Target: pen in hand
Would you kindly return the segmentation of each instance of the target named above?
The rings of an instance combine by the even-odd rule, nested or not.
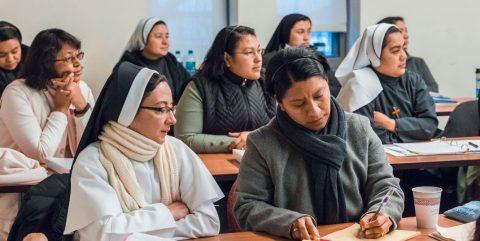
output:
[[[390,200],[390,196],[394,193],[394,188],[390,187],[384,197],[383,197],[381,202],[377,209],[374,213],[374,215],[370,218],[369,222],[375,221],[383,208],[389,201]],[[365,230],[362,227],[359,231],[357,236],[360,238],[363,238]]]

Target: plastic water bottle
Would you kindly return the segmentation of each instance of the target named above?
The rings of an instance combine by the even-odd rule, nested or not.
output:
[[[180,50],[176,50],[175,52],[175,56],[178,62],[183,65],[183,59],[181,55],[181,51]]]
[[[476,75],[476,98],[480,98],[480,68],[476,68],[476,73],[475,71]]]
[[[185,61],[185,67],[187,71],[190,75],[194,75],[196,71],[196,66],[195,57],[193,53],[193,50],[188,50],[188,54]]]

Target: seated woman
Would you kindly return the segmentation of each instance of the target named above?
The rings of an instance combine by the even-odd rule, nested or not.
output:
[[[406,69],[411,71],[420,75],[425,82],[429,91],[432,92],[439,92],[439,87],[428,66],[423,58],[419,57],[413,56],[408,52],[409,42],[409,36],[407,27],[405,22],[403,18],[398,16],[392,17],[386,17],[378,22],[377,24],[383,23],[392,24],[396,25],[401,32],[405,41],[404,45],[404,49],[407,55],[406,64]]]
[[[12,24],[5,21],[0,21],[0,98],[4,90],[9,83],[18,78],[20,68],[28,50],[27,46],[22,44],[22,37],[21,33],[17,27]]]
[[[358,113],[369,118],[373,128],[384,144],[430,140],[437,129],[438,122],[433,101],[422,78],[417,74],[405,69],[406,65],[406,54],[404,50],[404,39],[399,29],[392,24],[378,24],[367,28],[356,42],[340,65],[336,72],[336,76],[342,85],[340,92],[337,99],[346,111]]]
[[[120,62],[126,61],[155,70],[166,77],[168,83],[172,90],[174,104],[177,104],[187,83],[190,76],[181,63],[179,63],[174,55],[168,52],[169,48],[169,34],[167,26],[165,22],[155,17],[152,17],[140,20],[127,45],[126,50],[120,60]]]
[[[297,13],[293,13],[283,17],[272,36],[265,50],[265,53],[263,57],[263,67],[265,68],[273,55],[279,50],[291,46],[304,46],[313,49],[315,48],[310,45],[310,36],[312,25],[311,19],[307,16]],[[336,79],[333,71],[330,71],[330,66],[327,64],[325,65],[331,94],[336,97],[341,87],[340,83]],[[327,63],[326,58],[318,52],[319,57],[321,61]]]
[[[188,85],[179,102],[177,116],[178,121],[175,127],[175,136],[182,140],[197,153],[227,152],[232,149],[242,149],[245,145],[248,133],[266,124],[274,114],[274,101],[266,94],[261,76],[262,56],[262,50],[253,29],[245,26],[230,26],[222,29],[217,35],[205,58],[205,60],[197,73]]]
[[[367,119],[359,115],[346,113],[330,94],[324,65],[314,53],[298,46],[281,50],[273,57],[267,68],[266,77],[266,86],[269,93],[276,98],[278,105],[275,118],[267,125],[250,134],[241,164],[237,181],[237,201],[234,208],[234,213],[240,226],[245,230],[261,231],[298,240],[319,238],[317,225],[359,221],[365,231],[362,235],[368,238],[378,238],[395,229],[403,210],[403,193],[400,189],[398,179],[393,177],[392,168],[388,163],[381,142],[371,128]],[[368,222],[379,206],[383,197],[389,190],[393,190],[390,201],[375,221]]]
[[[76,231],[74,236],[76,240],[125,240],[130,235],[152,235],[167,238],[183,239],[217,235],[220,227],[219,219],[213,203],[224,196],[212,176],[195,153],[179,140],[166,135],[170,128],[176,122],[172,94],[165,77],[152,70],[126,62],[119,65],[105,85],[85,132],[71,174],[70,202],[65,230],[66,234]]]
[[[40,32],[34,39],[24,64],[22,79],[18,79],[9,84],[3,93],[0,108],[0,147],[14,149],[35,160],[42,162],[48,157],[73,157],[91,112],[91,108],[94,104],[94,99],[90,88],[80,79],[83,67],[80,61],[83,57],[81,50],[81,42],[75,37],[60,29],[49,29]],[[6,217],[5,213],[10,213],[9,220],[14,219],[17,209],[7,205],[0,205],[0,217]],[[2,194],[3,198],[13,194]]]
[[[2,96],[2,101],[0,109],[0,147],[5,147],[17,150],[32,158],[42,162],[48,157],[73,157],[94,103],[93,95],[86,83],[80,80],[83,68],[81,61],[84,55],[81,50],[81,42],[69,33],[59,29],[49,29],[40,32],[34,39],[24,64],[24,70],[21,78],[11,83],[5,90]]]

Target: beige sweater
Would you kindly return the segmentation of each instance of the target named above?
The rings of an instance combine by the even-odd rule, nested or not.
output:
[[[24,79],[18,79],[7,86],[1,98],[0,105],[0,147],[11,148],[19,151],[31,158],[44,163],[45,157],[64,157],[67,140],[66,134],[68,121],[66,115],[61,112],[53,112],[50,108],[46,96],[42,91],[31,88],[26,85]],[[75,119],[78,143],[80,141],[81,135],[87,123],[92,109],[94,105],[94,98],[91,90],[84,81],[80,81],[81,92],[91,107],[84,115]]]

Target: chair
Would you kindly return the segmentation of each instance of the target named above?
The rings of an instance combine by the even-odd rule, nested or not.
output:
[[[241,229],[238,224],[233,213],[234,206],[236,202],[236,193],[237,181],[235,181],[232,186],[229,192],[227,202],[227,221],[229,229],[229,232],[237,232],[241,231]]]
[[[480,115],[478,102],[476,101],[470,101],[459,104],[451,114],[445,128],[443,135],[446,137],[468,137],[480,135]],[[458,202],[461,203],[480,197],[480,179],[475,177],[478,173],[478,167],[470,166],[465,167],[460,167],[458,170],[456,190],[457,190]]]
[[[451,114],[445,128],[443,135],[446,137],[460,137],[479,136],[480,125],[479,110],[478,102],[476,101],[470,101],[459,104]]]

